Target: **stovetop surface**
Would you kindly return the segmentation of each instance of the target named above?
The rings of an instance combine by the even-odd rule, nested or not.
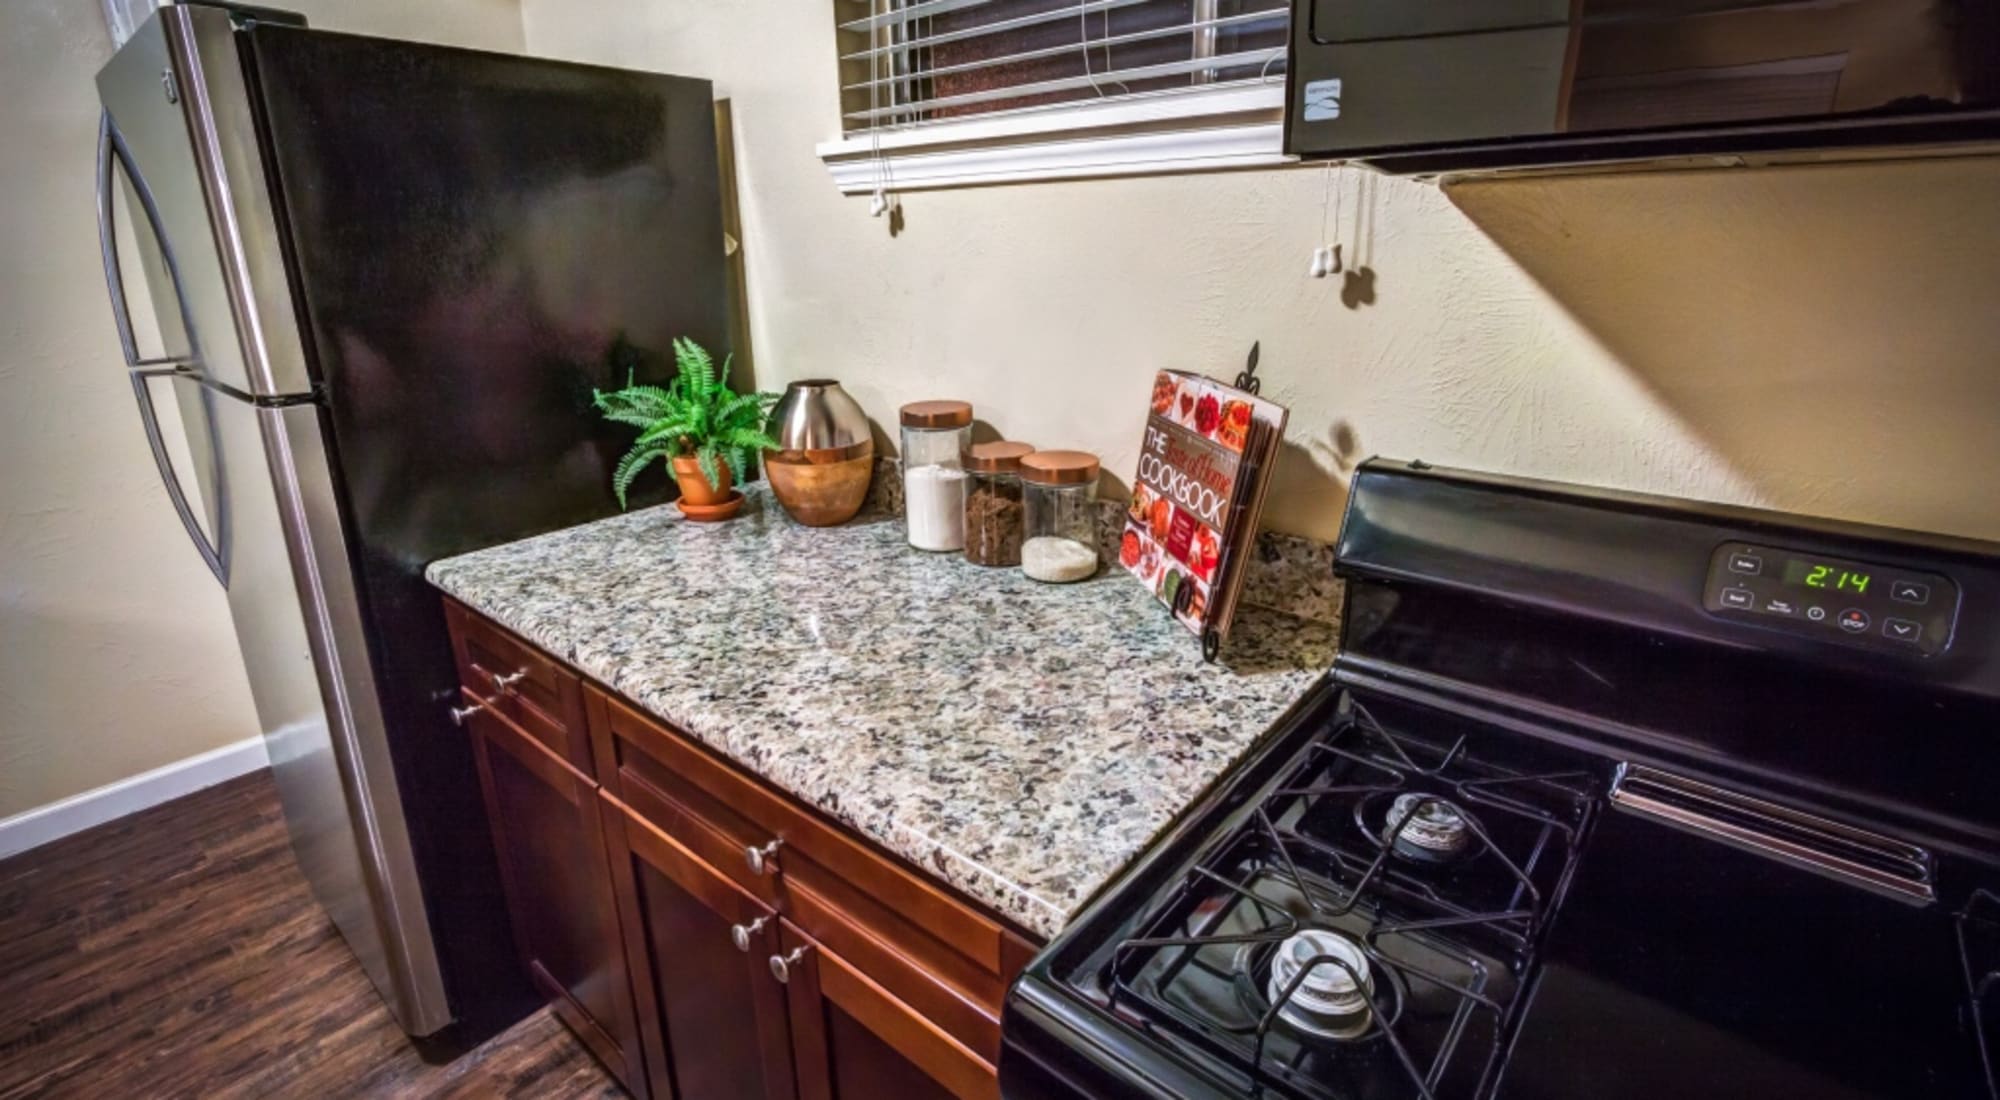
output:
[[[2000,545],[1707,504],[1371,460],[1353,480],[1336,569],[1347,582],[1341,652],[1324,683],[1030,966],[1009,996],[1000,1079],[1009,1100],[1129,1096],[1496,1100],[1726,1096],[2000,1100],[1991,1059],[2000,1048],[2000,730]]]
[[[1369,700],[1349,692],[1230,815],[1230,827],[1183,840],[1184,855],[1144,907],[1050,959],[1046,976],[1201,1082],[1176,1084],[1175,1094],[1345,1100],[1565,1100],[1738,1095],[1842,1100],[1987,1096],[1978,1032],[2000,1013],[2000,903],[1989,899],[1969,915],[1872,894],[1617,811],[1606,798],[1614,764],[1392,700]],[[1368,976],[1365,1011],[1337,1022],[1289,1007],[1312,976],[1273,984],[1273,965],[1309,930],[1326,930],[1360,947]],[[1444,854],[1397,841],[1395,798],[1407,794],[1402,831],[1416,827],[1426,806],[1449,806],[1465,824],[1459,848]],[[1339,980],[1361,977],[1341,956],[1307,948],[1298,957]],[[1078,1095],[1021,1090],[1011,1096]]]
[[[1223,1066],[1261,1066],[1269,1084],[1294,1095],[1320,1098],[1461,1095],[1491,1078],[1505,1046],[1537,947],[1574,866],[1579,841],[1601,801],[1602,779],[1587,769],[1510,766],[1478,756],[1463,739],[1431,741],[1388,730],[1361,705],[1351,705],[1300,752],[1227,840],[1207,850],[1085,980],[1106,1007],[1165,1035],[1197,1045]],[[1296,1007],[1317,985],[1353,986],[1359,980],[1364,996],[1330,1019]],[[1330,952],[1315,931],[1358,949],[1366,964]]]

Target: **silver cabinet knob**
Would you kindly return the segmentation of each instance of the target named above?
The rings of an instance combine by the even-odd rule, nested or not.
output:
[[[810,946],[800,946],[784,956],[774,955],[769,958],[769,965],[773,977],[782,984],[788,984],[792,972],[792,968],[800,963],[810,950]]]
[[[511,689],[513,685],[525,679],[528,675],[528,670],[524,668],[507,674],[487,673],[496,691],[505,694]]]
[[[449,717],[455,726],[463,726],[466,720],[472,716],[488,708],[488,702],[475,698],[475,702],[471,705],[464,707],[452,707],[448,708]]]
[[[761,916],[746,924],[732,924],[730,931],[732,942],[739,951],[748,953],[753,945],[752,940],[769,922],[769,916]]]
[[[753,874],[760,875],[776,874],[779,869],[776,860],[776,854],[784,842],[780,837],[760,847],[746,847],[745,852],[746,861]]]

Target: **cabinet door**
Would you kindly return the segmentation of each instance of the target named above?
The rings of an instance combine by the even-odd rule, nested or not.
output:
[[[489,706],[468,720],[517,946],[534,985],[567,1023],[631,1092],[643,1099],[649,1097],[595,785]]]
[[[785,981],[799,1084],[799,1100],[999,1100],[995,1067],[879,986],[843,959],[829,952],[788,922],[782,922],[781,953],[769,962],[774,975]]]
[[[648,1041],[663,1045],[663,1055],[648,1058],[655,1069],[655,1092],[668,1094],[656,1075],[669,1072],[679,1100],[794,1100],[794,1082],[785,997],[768,961],[780,948],[777,915],[674,839],[606,796],[607,820],[619,822],[627,852],[617,873],[620,900],[627,922],[641,931],[645,975],[636,985],[657,1011],[657,1023],[647,1020]],[[621,855],[614,837],[614,861]]]

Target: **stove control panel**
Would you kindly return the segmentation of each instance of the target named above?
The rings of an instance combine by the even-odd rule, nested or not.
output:
[[[1947,577],[1935,573],[1845,559],[1760,544],[1733,542],[1717,547],[1710,562],[1703,594],[1704,606],[1710,613],[1812,638],[1888,652],[1927,656],[1942,652],[1951,642],[1959,600],[1958,586]]]

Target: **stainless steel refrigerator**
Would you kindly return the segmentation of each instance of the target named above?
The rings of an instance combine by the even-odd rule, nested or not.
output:
[[[447,715],[456,681],[439,598],[420,578],[428,561],[612,513],[609,470],[626,442],[591,411],[591,388],[670,374],[669,340],[684,335],[723,351],[729,316],[711,86],[696,80],[316,31],[286,13],[237,6],[177,5],[154,14],[96,77],[104,110],[97,173],[101,243],[117,332],[166,495],[229,602],[295,852],[319,899],[406,1031],[427,1036],[455,1022],[467,1038],[501,1027],[532,1004],[511,943],[470,749]],[[178,413],[183,447],[158,415],[167,400]],[[151,324],[132,317],[143,284]],[[667,495],[664,477],[646,486],[646,501]]]

